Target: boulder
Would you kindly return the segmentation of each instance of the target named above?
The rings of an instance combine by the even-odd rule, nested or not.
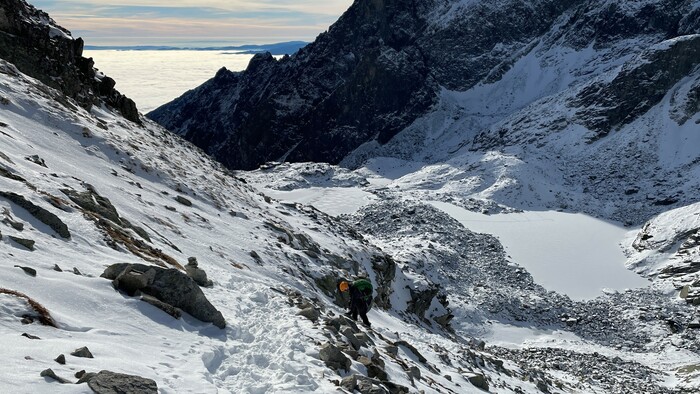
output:
[[[188,199],[182,196],[178,196],[174,198],[177,202],[185,206],[190,207],[193,205],[191,201]]]
[[[355,333],[354,336],[363,346],[374,345],[374,344],[372,340],[367,334],[363,332],[358,332],[360,333]]]
[[[480,374],[472,374],[468,376],[466,376],[466,377],[469,382],[476,387],[486,391],[490,390],[489,389],[489,385],[484,375]]]
[[[350,370],[351,360],[343,354],[343,353],[339,348],[335,346],[330,343],[325,343],[321,348],[319,354],[320,359],[325,362],[326,366],[334,370],[342,369],[346,372]]]
[[[94,358],[92,354],[87,347],[82,347],[78,349],[71,353],[72,356],[83,358]]]
[[[211,304],[195,281],[187,275],[176,269],[167,269],[160,267],[141,264],[132,264],[132,269],[142,272],[153,270],[153,280],[149,282],[148,286],[144,287],[140,291],[181,310],[204,322],[210,322],[221,329],[227,326],[222,314]],[[101,276],[110,279],[116,279],[130,264],[121,263],[109,266]]]
[[[310,306],[299,310],[298,315],[302,316],[314,322],[315,322],[319,319],[320,315],[320,314],[319,310],[312,306]]]
[[[66,363],[65,355],[61,354],[53,360],[62,365],[65,365]]]
[[[35,269],[28,267],[21,266],[17,265],[15,265],[16,268],[20,268],[21,269],[28,275],[34,277],[36,277],[37,273]]]
[[[350,392],[354,392],[355,388],[357,385],[357,375],[353,374],[343,378],[340,384],[340,387]]]
[[[34,249],[35,241],[33,240],[27,239],[11,236],[9,236],[9,239],[31,251],[36,250]]]
[[[392,283],[395,278],[396,272],[396,263],[389,255],[376,255],[372,257],[372,268],[376,275],[376,282],[377,282],[375,302],[378,307],[385,309],[391,308],[390,296],[393,291],[392,287]]]
[[[395,357],[398,356],[398,346],[390,345],[386,345],[385,348],[386,353],[390,355]]]
[[[72,383],[72,382],[66,379],[57,376],[53,370],[49,368],[45,370],[40,373],[40,376],[52,379],[57,381],[63,384]]]
[[[433,318],[434,321],[444,328],[449,328],[451,322],[454,317],[454,315],[450,313],[449,313],[439,316]]]
[[[342,326],[348,326],[356,333],[360,331],[356,323],[344,315],[340,315],[340,316],[329,319],[326,323],[326,325],[333,327],[339,332],[340,332]]]
[[[96,214],[111,221],[116,224],[122,226],[123,223],[116,209],[108,198],[102,196],[97,193],[93,186],[87,185],[87,190],[81,193],[71,189],[63,189],[62,192],[67,195],[70,200],[85,210]]]
[[[409,289],[411,299],[408,304],[407,312],[412,313],[423,319],[425,314],[433,300],[439,292],[439,287],[434,284],[430,284],[426,289]]]
[[[357,390],[362,394],[390,394],[387,390],[377,384],[380,383],[372,379],[361,375],[357,375]]]
[[[70,233],[66,224],[62,222],[58,216],[43,208],[36,205],[22,196],[16,193],[0,191],[0,196],[14,203],[27,211],[38,220],[48,226],[60,236],[67,239],[70,238]]]
[[[348,326],[343,326],[339,331],[348,341],[353,347],[355,350],[359,350],[363,345],[363,343],[355,336],[355,332]]]
[[[388,379],[388,376],[386,372],[376,364],[373,363],[365,367],[367,368],[367,373],[370,378],[375,378],[379,380],[384,381]]]
[[[154,380],[133,375],[123,374],[104,370],[89,377],[86,381],[89,387],[97,394],[118,394],[123,393],[158,394],[158,389],[157,385]]]
[[[426,363],[427,359],[413,346],[407,342],[402,340],[401,340],[394,343],[395,346],[401,346],[406,348],[412,352],[418,359],[421,363]]]

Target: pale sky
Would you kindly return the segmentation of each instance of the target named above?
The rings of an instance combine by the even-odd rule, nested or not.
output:
[[[319,34],[327,29],[351,4],[352,0],[132,0],[69,0],[65,1],[45,0],[28,0],[30,4],[46,12],[60,25],[71,31],[74,37],[83,37],[87,45],[179,45],[199,46],[254,43],[262,44],[296,40],[311,41]]]

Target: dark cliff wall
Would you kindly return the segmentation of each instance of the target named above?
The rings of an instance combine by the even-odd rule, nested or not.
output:
[[[376,137],[382,141],[389,139],[434,103],[436,87],[414,42],[423,25],[416,2],[409,0],[357,1],[329,31],[291,57],[286,57],[278,61],[268,55],[257,55],[244,73],[232,73],[222,69],[215,78],[171,103],[152,112],[148,116],[198,145],[229,167],[251,169],[266,161],[279,159],[285,155],[288,160],[297,161],[306,160],[336,162],[360,144]],[[397,23],[416,36],[398,34],[394,28]]]
[[[140,122],[138,111],[134,102],[114,89],[115,83],[113,79],[106,77],[96,78],[93,60],[82,57],[84,44],[81,38],[73,39],[68,31],[57,25],[47,14],[20,0],[0,0],[0,57],[14,64],[24,73],[62,92],[67,96],[73,98],[82,106],[87,109],[101,101],[119,110],[125,118],[135,122]]]

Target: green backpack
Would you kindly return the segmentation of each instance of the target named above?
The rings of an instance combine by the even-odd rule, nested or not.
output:
[[[366,279],[359,279],[354,281],[352,285],[357,289],[364,295],[364,299],[369,305],[373,299],[372,294],[373,296],[373,287],[370,281]]]

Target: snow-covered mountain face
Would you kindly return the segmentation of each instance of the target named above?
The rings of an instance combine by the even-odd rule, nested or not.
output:
[[[568,125],[590,130],[591,135],[571,139],[586,143],[601,137],[645,115],[680,81],[695,74],[697,41],[689,38],[698,31],[697,2],[689,1],[425,1],[358,1],[325,33],[295,56],[278,60],[260,55],[243,74],[220,71],[214,79],[150,114],[151,118],[188,139],[231,168],[251,169],[269,160],[310,161],[337,163],[366,141],[384,145],[413,123],[419,138],[452,132],[457,134],[446,152],[426,148],[433,161],[444,161],[461,144],[482,150],[517,141],[530,143],[549,129],[560,130]],[[677,101],[685,104],[676,118],[689,118],[697,112],[692,89]],[[358,167],[376,151],[343,162]],[[546,97],[562,105],[546,103],[535,109],[529,106]],[[426,130],[425,116],[445,130]],[[673,46],[660,43],[678,37],[686,37]],[[519,121],[517,125],[501,123],[510,118]],[[645,79],[644,91],[634,81]],[[647,59],[623,66],[638,57]],[[433,115],[441,113],[445,115],[437,121]]]
[[[698,150],[698,60],[698,2],[587,2],[565,11],[546,33],[532,40],[499,69],[471,87],[444,86],[435,107],[386,144],[371,141],[352,152],[341,163],[349,168],[365,166],[375,158],[387,156],[425,165],[401,183],[407,191],[434,194],[433,190],[459,197],[486,199],[511,207],[523,209],[562,209],[619,221],[630,225],[641,224],[653,216],[668,209],[695,202],[699,185]]]
[[[583,191],[610,158],[632,163],[619,155],[621,143],[633,143],[640,132],[649,134],[648,140],[628,145],[662,164],[657,180],[640,180],[639,190],[621,194],[627,196],[676,188],[694,178],[693,147],[662,140],[667,137],[690,138],[697,116],[692,108],[693,78],[684,78],[637,120],[618,119],[591,89],[629,100],[637,99],[617,89],[626,77],[653,72],[650,65],[692,49],[693,35],[649,46],[643,53],[630,50],[624,35],[600,47],[568,47],[568,53],[549,40],[538,40],[495,80],[454,85],[447,69],[431,77],[440,90],[431,109],[383,146],[370,141],[345,158],[346,163],[364,163],[357,171],[316,163],[272,166],[253,173],[231,173],[200,150],[145,118],[141,124],[126,120],[113,106],[89,106],[89,112],[72,98],[22,71],[34,60],[28,52],[16,64],[0,59],[0,250],[5,264],[0,268],[0,336],[3,342],[0,387],[2,392],[97,392],[106,384],[117,384],[124,391],[176,393],[243,392],[477,393],[486,390],[502,392],[662,393],[695,392],[700,388],[697,319],[692,305],[697,301],[697,204],[667,212],[645,225],[627,251],[634,268],[654,279],[647,288],[607,293],[591,301],[577,301],[543,288],[509,255],[495,236],[473,233],[428,200],[444,201],[480,212],[515,212],[514,208],[581,207],[611,217],[627,211],[616,197],[618,179],[595,183],[601,190]],[[371,330],[344,318],[335,280],[365,274],[376,287]],[[302,204],[279,201],[260,193],[253,182],[278,190],[341,187],[334,217]],[[502,11],[483,2],[415,4],[415,14],[436,26],[457,24],[466,10]],[[520,38],[549,34],[535,16],[559,25],[567,12],[554,3],[539,2],[523,17],[514,17],[510,23],[533,24]],[[401,43],[405,34],[385,21],[415,23],[388,12],[377,21],[387,42]],[[358,2],[344,18],[376,15],[376,9],[394,10],[405,3]],[[659,134],[650,116],[686,113],[688,119]],[[590,73],[546,75],[548,57]],[[576,123],[583,107],[613,120],[588,126]],[[541,117],[517,121],[527,108],[570,114],[569,118]],[[661,199],[639,204],[639,217],[669,207]],[[614,8],[637,15],[650,1]],[[60,384],[49,371],[72,384],[83,369],[87,385]],[[661,178],[673,165],[688,172],[676,178]],[[524,137],[541,123],[562,129],[542,128],[541,135]],[[68,355],[86,345],[94,358]],[[89,375],[102,370],[132,376],[110,381],[110,372]],[[244,76],[221,72],[218,77],[245,80]],[[660,87],[676,77],[659,75]],[[529,94],[490,94],[491,89]],[[582,14],[596,20],[595,6]],[[650,44],[661,33],[650,27]],[[678,155],[656,154],[659,146]],[[255,63],[263,70],[279,62]],[[599,162],[584,161],[596,152]],[[673,64],[679,74],[687,66]]]

